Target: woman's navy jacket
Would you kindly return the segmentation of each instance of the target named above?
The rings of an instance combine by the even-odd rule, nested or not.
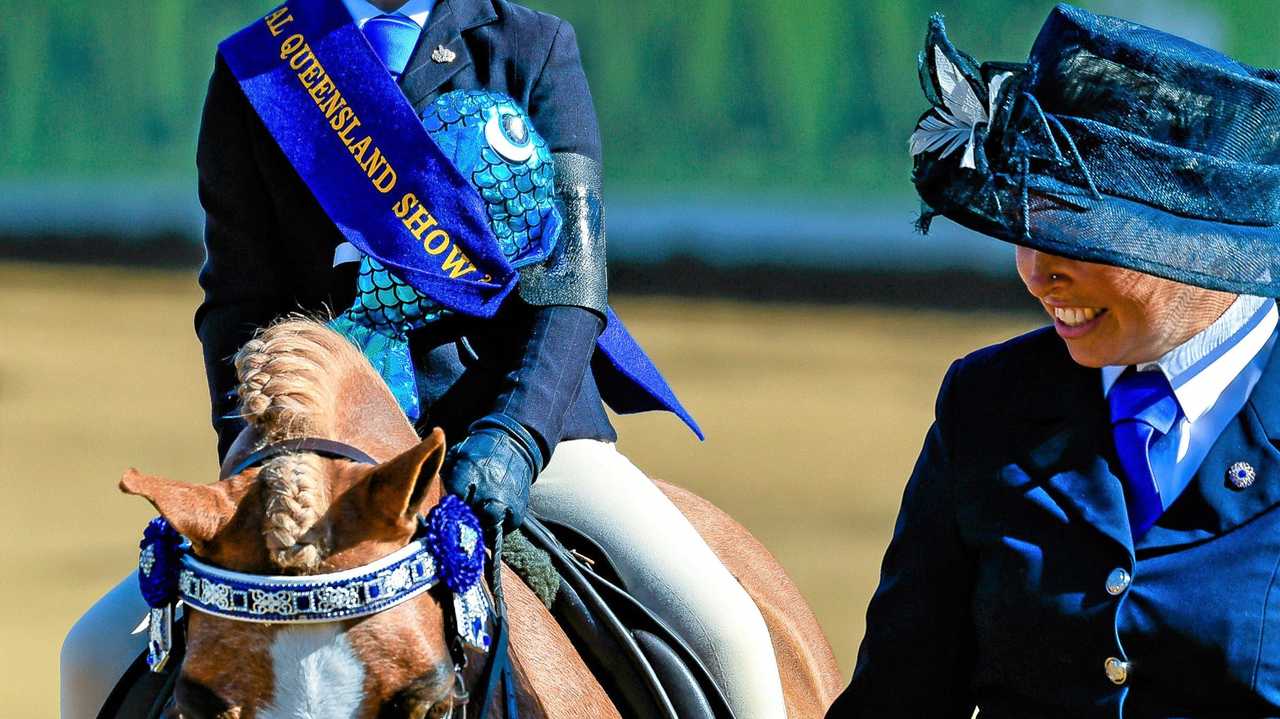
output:
[[[1051,717],[1280,717],[1280,583],[1280,353],[1273,353],[1247,404],[1221,434],[1193,481],[1136,547],[1130,536],[1099,371],[1075,365],[1055,332],[1045,329],[975,353],[953,364],[940,390],[934,423],[906,489],[895,532],[883,561],[881,581],[868,610],[866,631],[851,684],[832,708],[829,717],[916,717],[969,719],[977,705],[981,719]],[[1240,490],[1225,479],[1229,466],[1244,461],[1256,469],[1256,483]],[[1122,684],[1104,669],[1108,659],[1128,663]],[[1133,577],[1128,587],[1106,586],[1119,567]]]

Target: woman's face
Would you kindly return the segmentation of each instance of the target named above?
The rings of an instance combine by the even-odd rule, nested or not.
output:
[[[1187,285],[1130,270],[1069,259],[1018,246],[1016,256],[1017,270],[1028,291],[1038,300],[1053,320],[1056,331],[1064,339],[1074,361],[1085,366],[1131,365],[1155,360],[1210,325],[1232,304],[1236,295]]]

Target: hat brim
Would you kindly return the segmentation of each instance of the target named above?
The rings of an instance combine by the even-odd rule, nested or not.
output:
[[[923,200],[938,214],[983,234],[1021,246],[1077,260],[1120,267],[1207,289],[1280,298],[1280,227],[1243,225],[1184,217],[1128,199],[1104,194],[1098,196],[1043,176],[1028,177],[1024,206],[1021,187],[975,188],[963,182],[917,185]],[[956,203],[957,192],[966,199]]]

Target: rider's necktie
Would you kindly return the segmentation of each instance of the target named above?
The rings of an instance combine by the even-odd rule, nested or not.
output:
[[[363,27],[363,31],[373,49],[394,78],[398,78],[405,68],[421,33],[421,27],[408,17],[398,14],[384,14],[369,19]]]
[[[1138,372],[1130,368],[1115,383],[1108,394],[1114,442],[1123,472],[1123,481],[1131,532],[1135,541],[1144,535],[1165,510],[1158,479],[1173,472],[1176,465],[1177,433],[1171,433],[1181,416],[1181,411],[1169,382],[1161,371]]]

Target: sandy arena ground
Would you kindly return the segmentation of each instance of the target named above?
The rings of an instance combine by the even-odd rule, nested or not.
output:
[[[701,445],[671,416],[652,414],[618,419],[622,448],[642,469],[702,493],[747,526],[777,555],[812,604],[848,675],[902,490],[929,422],[937,386],[951,359],[1034,326],[1036,315],[927,312],[869,306],[832,308],[719,303],[619,298],[616,309],[661,367],[709,436]],[[84,608],[133,568],[140,531],[154,513],[144,501],[119,495],[114,486],[126,466],[195,482],[212,482],[216,468],[202,365],[190,318],[199,296],[192,274],[0,264],[0,464],[4,493],[0,506],[0,576],[7,578],[0,599],[0,717],[57,717],[57,656],[62,636]]]

